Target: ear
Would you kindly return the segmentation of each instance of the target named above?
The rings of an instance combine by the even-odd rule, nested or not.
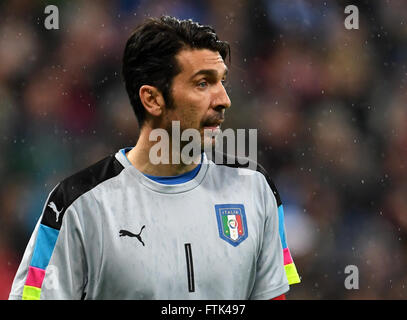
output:
[[[163,97],[161,93],[156,87],[148,85],[144,85],[140,87],[139,94],[142,103],[147,112],[152,115],[152,116],[157,117],[161,116],[163,112],[163,108],[165,107],[165,102]]]

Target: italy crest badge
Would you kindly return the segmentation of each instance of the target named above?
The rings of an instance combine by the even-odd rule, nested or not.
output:
[[[245,210],[243,204],[221,204],[215,206],[220,239],[221,238],[234,246],[239,245],[242,241],[246,239],[248,235],[247,224]]]

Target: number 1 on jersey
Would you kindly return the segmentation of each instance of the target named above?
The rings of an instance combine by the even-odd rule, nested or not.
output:
[[[186,243],[185,245],[186,263],[187,267],[188,287],[189,292],[195,292],[194,277],[193,263],[192,256],[191,244],[190,243]]]

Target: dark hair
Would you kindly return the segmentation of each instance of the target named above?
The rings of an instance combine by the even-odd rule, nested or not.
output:
[[[122,71],[127,92],[129,96],[131,104],[141,127],[145,119],[145,110],[141,102],[139,95],[139,90],[142,85],[150,85],[155,87],[162,93],[167,105],[172,106],[171,86],[173,78],[181,71],[175,57],[182,49],[208,49],[214,51],[218,51],[224,60],[229,54],[229,63],[230,61],[230,47],[227,42],[219,40],[213,28],[209,26],[199,24],[191,20],[179,20],[173,17],[167,16],[163,16],[159,18],[151,18],[136,28],[128,40],[124,51]]]

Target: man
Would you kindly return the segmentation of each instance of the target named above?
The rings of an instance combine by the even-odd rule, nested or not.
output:
[[[127,42],[123,60],[123,73],[128,94],[141,128],[139,140],[134,148],[125,148],[59,183],[50,193],[16,275],[9,299],[264,299],[283,298],[290,284],[300,281],[286,244],[281,200],[272,182],[260,167],[250,175],[240,173],[249,170],[233,165],[215,165],[203,151],[195,161],[189,163],[173,161],[175,153],[162,149],[160,154],[168,152],[170,163],[152,164],[151,151],[156,142],[149,138],[156,129],[164,129],[173,137],[173,121],[179,121],[180,130],[194,129],[199,132],[204,144],[213,143],[213,138],[204,136],[204,131],[215,131],[223,121],[225,110],[232,105],[223,85],[227,71],[224,61],[229,53],[228,43],[219,40],[211,27],[169,17],[150,19],[137,28]]]

